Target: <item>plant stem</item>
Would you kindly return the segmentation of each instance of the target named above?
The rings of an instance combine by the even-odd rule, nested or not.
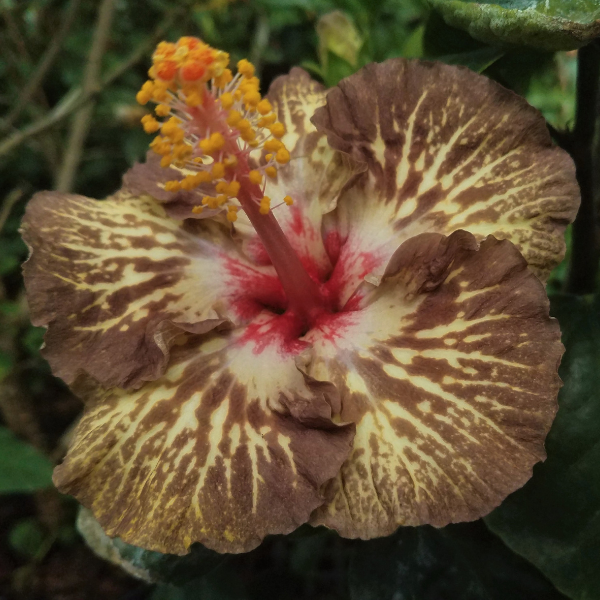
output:
[[[92,101],[82,108],[75,114],[67,142],[65,155],[56,182],[56,190],[64,192],[69,192],[73,186],[75,175],[80,161],[84,146],[91,124],[95,103]],[[102,58],[109,40],[111,26],[117,0],[103,0],[98,11],[98,17],[92,40],[92,44],[84,74],[83,89],[84,93],[94,91],[99,85]]]
[[[565,288],[568,292],[576,294],[594,293],[600,256],[597,237],[596,222],[595,194],[600,168],[600,164],[596,164],[593,148],[594,137],[600,122],[599,100],[600,76],[600,47],[596,41],[580,49],[578,53],[576,116],[575,126],[564,148],[569,151],[575,163],[577,179],[581,190],[581,205],[573,226],[573,240],[570,265]]]

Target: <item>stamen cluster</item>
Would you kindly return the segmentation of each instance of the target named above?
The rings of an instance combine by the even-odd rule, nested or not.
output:
[[[165,189],[173,192],[198,189],[204,194],[200,205],[194,207],[193,212],[200,213],[206,207],[213,209],[226,208],[228,220],[235,221],[240,204],[237,198],[241,185],[250,184],[252,189],[260,189],[261,194],[251,194],[262,214],[267,214],[271,208],[271,199],[264,195],[266,178],[275,178],[279,167],[289,162],[290,154],[281,139],[285,134],[285,126],[279,122],[268,99],[261,97],[258,79],[253,65],[245,59],[238,61],[236,76],[229,68],[229,55],[208,45],[195,37],[183,37],[176,43],[160,42],[153,55],[153,65],[149,71],[149,78],[135,97],[142,106],[151,101],[156,103],[155,116],[148,114],[141,119],[146,133],[160,132],[149,145],[153,151],[161,156],[161,167],[173,167],[184,172],[183,179],[166,182]],[[264,150],[259,161],[250,165],[250,154],[255,149]],[[287,195],[283,200],[288,206],[293,201]]]

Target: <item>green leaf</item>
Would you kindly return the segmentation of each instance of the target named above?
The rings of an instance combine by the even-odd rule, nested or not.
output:
[[[9,542],[11,547],[19,554],[23,557],[29,559],[34,559],[42,547],[45,540],[45,534],[39,522],[36,518],[30,517],[18,521],[11,529],[9,535]]]
[[[581,46],[600,34],[600,6],[596,0],[428,0],[429,4],[439,11],[448,24],[467,31],[476,39],[494,45],[525,45],[547,50],[571,50]]]
[[[546,442],[548,457],[545,463],[536,466],[531,480],[520,490],[512,495],[486,519],[489,526],[513,549],[539,567],[558,588],[575,600],[600,600],[600,439],[600,300],[561,295],[552,299],[552,313],[560,322],[566,351],[559,371],[565,385],[559,395],[559,410]]]
[[[493,47],[487,47],[463,53],[444,55],[436,58],[436,60],[448,64],[465,66],[476,72],[480,73],[489,67],[502,57],[505,53],[504,49]]]
[[[11,431],[4,427],[0,427],[0,494],[15,493],[26,493],[51,486],[53,465],[48,459],[31,446],[17,438]]]
[[[451,525],[439,530],[429,526],[400,528],[397,533],[390,537],[357,543],[349,568],[351,600],[559,600],[564,598],[536,569],[510,550],[479,521],[474,523]]]

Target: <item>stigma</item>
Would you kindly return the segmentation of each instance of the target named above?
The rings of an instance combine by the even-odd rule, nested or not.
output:
[[[150,144],[151,149],[161,157],[160,166],[178,169],[182,178],[165,182],[165,191],[198,190],[202,201],[191,210],[198,215],[206,208],[226,210],[227,220],[236,221],[238,210],[245,208],[238,198],[243,188],[245,201],[254,202],[262,215],[268,214],[272,208],[271,199],[264,194],[267,180],[276,178],[278,169],[289,162],[290,155],[281,138],[286,134],[285,126],[278,121],[270,101],[260,95],[260,84],[253,65],[245,59],[239,61],[235,76],[229,66],[229,54],[208,45],[196,37],[182,37],[176,43],[160,42],[152,56],[153,64],[149,71],[149,80],[145,82],[135,98],[140,104],[155,103],[154,114],[147,114],[141,120],[146,133],[159,133]],[[294,202],[287,195],[276,206]]]

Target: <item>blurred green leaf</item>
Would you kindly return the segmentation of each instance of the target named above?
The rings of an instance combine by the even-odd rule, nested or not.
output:
[[[386,538],[357,543],[350,565],[350,600],[560,600],[564,598],[535,568],[510,550],[495,536],[489,532],[482,521],[473,523],[453,525],[438,529],[429,526],[415,527],[401,527],[396,534]]]
[[[451,25],[467,31],[476,39],[494,45],[506,44],[530,46],[546,50],[568,50],[578,48],[600,34],[600,7],[597,0],[493,0],[428,0],[430,5],[441,13],[445,20]]]
[[[0,426],[0,474],[0,494],[15,493],[26,493],[51,486],[53,465],[49,460],[30,445],[20,440],[8,429]]]
[[[435,59],[448,64],[465,66],[476,72],[481,73],[502,57],[506,53],[503,49],[492,47],[487,47],[467,52],[440,56]]]
[[[352,18],[342,11],[334,11],[321,16],[317,23],[316,28],[319,41],[319,53],[322,64],[326,71],[328,60],[328,54],[331,53],[341,58],[352,66],[356,68],[357,64],[359,51],[363,44],[363,40]]]
[[[548,457],[545,463],[536,466],[531,480],[520,490],[514,493],[486,519],[490,527],[513,549],[521,554],[541,569],[559,588],[574,600],[595,600],[600,598],[600,458],[600,300],[558,294],[552,300],[552,313],[560,322],[566,351],[561,364],[560,373],[564,386],[559,395],[559,410],[546,442]]]
[[[23,557],[31,560],[36,556],[42,547],[46,537],[40,523],[36,518],[30,517],[19,521],[11,528],[9,535],[9,542],[11,547],[19,554]]]

